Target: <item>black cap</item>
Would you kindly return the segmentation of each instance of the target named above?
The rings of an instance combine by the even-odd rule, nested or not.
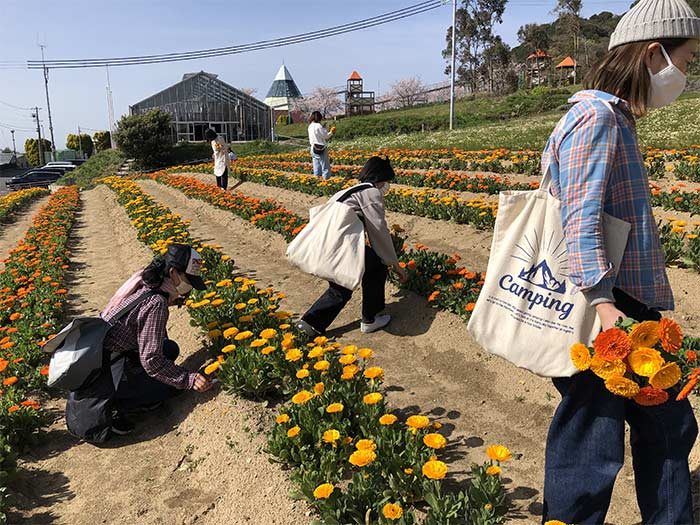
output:
[[[202,259],[198,252],[188,245],[182,244],[170,244],[165,255],[166,264],[185,274],[188,281],[196,290],[205,290],[206,286],[201,276],[201,271]]]
[[[376,183],[383,182],[387,182],[395,178],[395,174],[388,158],[382,158],[378,156],[374,156],[369,158],[363,167],[359,176],[359,180],[362,182]]]

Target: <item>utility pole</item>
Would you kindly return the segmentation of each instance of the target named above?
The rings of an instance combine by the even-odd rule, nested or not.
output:
[[[457,0],[452,0],[452,43],[451,64],[450,95],[450,104],[449,127],[450,131],[454,129],[454,110],[455,88],[455,74],[456,52],[456,18]]]
[[[51,158],[54,162],[56,159],[56,154],[54,134],[53,129],[51,112],[49,94],[48,79],[49,81],[49,71],[45,64],[44,49],[46,45],[40,45],[42,56],[42,62],[44,62],[43,71],[44,71],[45,89],[47,105],[48,117],[50,134],[51,138]]]
[[[107,84],[107,93],[108,115],[108,122],[110,135],[111,149],[116,149],[115,133],[114,114],[113,102],[109,72],[109,68],[110,67],[106,66]],[[175,129],[177,130],[177,124]]]
[[[39,166],[44,166],[44,162],[43,147],[42,142],[41,129],[39,115],[39,108],[35,106],[35,112],[32,116],[36,119],[38,139]]]
[[[84,158],[83,155],[82,143],[80,126],[77,126],[78,136],[79,147],[80,153],[80,158],[82,159]]]
[[[13,150],[13,154],[16,160],[17,155],[15,141],[15,130],[10,130],[12,136]]]

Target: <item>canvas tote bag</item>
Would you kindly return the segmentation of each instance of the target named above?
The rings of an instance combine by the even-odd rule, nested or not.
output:
[[[484,349],[536,374],[547,377],[568,377],[578,372],[571,362],[569,350],[574,343],[591,344],[602,328],[595,309],[588,305],[582,293],[574,291],[568,276],[568,256],[561,216],[561,203],[549,193],[551,174],[547,165],[539,190],[530,191],[506,191],[499,194],[499,205],[485,281],[468,325],[468,330]],[[631,224],[604,213],[602,227],[607,257],[617,272],[624,253]]]
[[[360,283],[364,273],[365,242],[364,225],[354,210],[342,202],[355,192],[372,187],[372,184],[361,184],[337,193],[325,204],[311,209],[309,223],[295,238],[289,245],[286,254],[289,262],[305,272],[335,283],[353,291]]]

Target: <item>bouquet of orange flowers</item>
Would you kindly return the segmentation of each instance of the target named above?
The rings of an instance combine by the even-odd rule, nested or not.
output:
[[[620,322],[613,328],[601,332],[596,338],[591,349],[582,343],[571,346],[570,353],[572,361],[581,372],[589,370],[603,380],[607,389],[614,394],[631,399],[641,405],[651,406],[662,404],[670,398],[667,391],[683,381],[685,385],[676,396],[676,400],[685,399],[697,384],[700,368],[695,367],[697,356],[695,350],[684,349],[684,338],[680,327],[674,320],[663,318],[659,321],[650,321],[638,322],[633,319],[626,319]]]

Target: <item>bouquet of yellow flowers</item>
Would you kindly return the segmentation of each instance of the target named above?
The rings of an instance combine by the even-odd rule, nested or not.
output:
[[[659,321],[650,321],[638,322],[633,319],[626,319],[620,322],[613,328],[601,332],[596,338],[591,349],[582,343],[571,346],[570,353],[572,361],[579,370],[592,372],[603,380],[607,389],[614,394],[631,399],[641,405],[651,406],[665,403],[670,398],[667,391],[683,381],[685,385],[676,396],[676,400],[685,399],[697,384],[700,368],[696,368],[697,355],[694,349],[683,349],[684,339],[680,326],[674,320],[663,318]]]

